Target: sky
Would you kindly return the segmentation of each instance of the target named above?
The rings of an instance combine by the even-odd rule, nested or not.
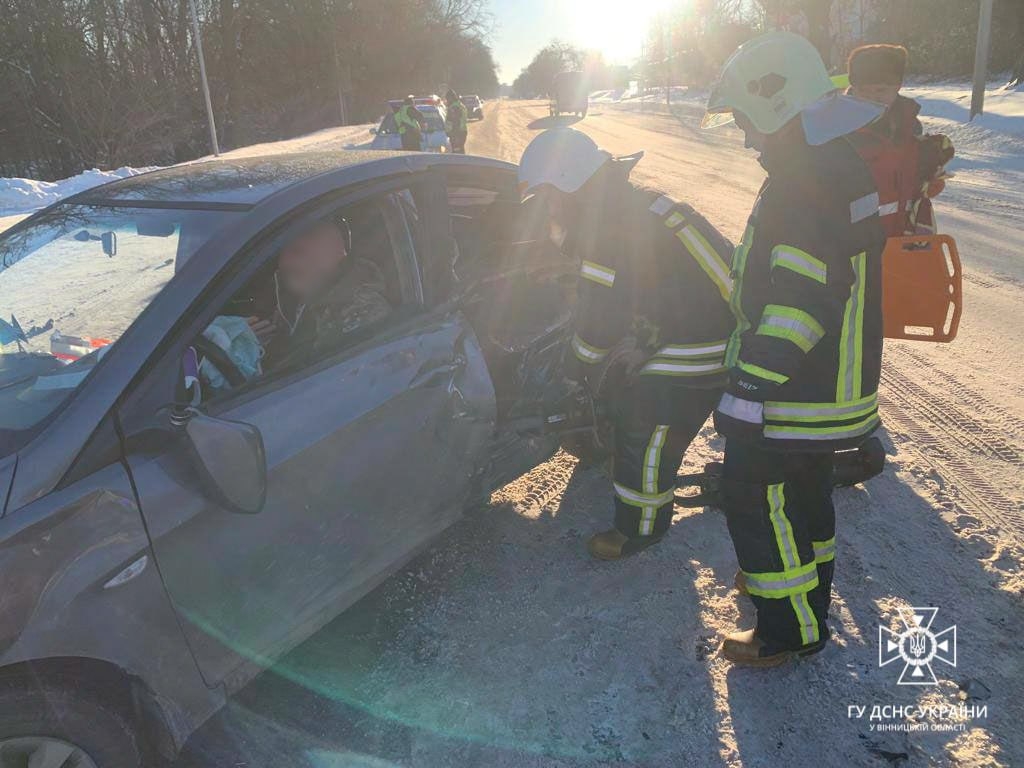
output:
[[[609,63],[629,64],[639,55],[641,41],[652,17],[668,4],[668,0],[635,0],[625,3],[620,0],[491,0],[491,9],[497,25],[490,40],[499,68],[499,80],[509,84],[530,61],[537,51],[555,38],[584,49],[600,50]]]

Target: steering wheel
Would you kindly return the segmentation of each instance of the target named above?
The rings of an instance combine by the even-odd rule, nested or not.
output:
[[[245,376],[222,348],[204,336],[200,335],[193,344],[200,356],[209,360],[225,378],[231,387],[237,387],[245,384],[247,380]]]

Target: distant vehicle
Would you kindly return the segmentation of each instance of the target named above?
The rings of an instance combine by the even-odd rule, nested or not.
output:
[[[445,128],[445,120],[446,114],[443,107],[428,105],[417,105],[417,109],[423,114],[426,120],[427,130],[423,132],[421,142],[421,150],[427,152],[451,152],[451,146]],[[375,135],[369,148],[377,150],[401,150],[401,138],[396,127],[394,112],[390,111],[384,116],[379,127],[370,130]]]
[[[520,433],[521,418],[561,401],[571,317],[567,301],[576,266],[519,237],[507,214],[520,208],[515,166],[495,160],[453,155],[337,151],[212,161],[169,168],[91,189],[39,212],[0,235],[0,282],[4,302],[0,338],[0,767],[153,768],[168,762],[197,728],[257,672],[355,602],[461,517],[463,509],[554,455],[557,436]],[[275,278],[280,248],[322,222],[343,223],[351,255],[378,276],[391,313],[357,330],[298,345],[290,354],[253,372],[210,329],[246,328],[245,317],[278,301]]]
[[[583,73],[576,71],[558,73],[554,78],[551,94],[552,98],[549,108],[551,115],[556,117],[562,114],[575,114],[581,117],[585,117],[588,110],[588,90]]]
[[[464,96],[462,100],[468,110],[469,115],[469,119],[474,119],[481,120],[484,118],[483,107],[483,100],[476,94]]]

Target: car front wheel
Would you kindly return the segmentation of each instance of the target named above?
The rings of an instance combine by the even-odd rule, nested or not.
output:
[[[27,687],[20,681],[16,683],[0,683],[0,768],[139,768],[150,763],[144,760],[140,736],[135,727],[118,712],[98,701],[88,701],[64,689],[48,685]]]

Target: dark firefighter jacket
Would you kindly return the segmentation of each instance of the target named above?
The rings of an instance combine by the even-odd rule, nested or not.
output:
[[[816,147],[806,145],[799,130],[763,158],[770,176],[762,188],[733,261],[734,286],[731,304],[736,323],[725,359],[731,370],[729,387],[715,415],[716,428],[725,435],[755,435],[774,447],[830,450],[857,445],[878,426],[877,395],[882,347],[881,286],[881,254],[886,240],[878,217],[878,194],[871,173],[845,136]]]
[[[638,188],[623,179],[607,185],[610,189],[606,199],[587,203],[569,251],[582,256],[575,334],[571,346],[584,371],[601,363],[613,347],[630,335],[648,357],[637,372],[641,385],[662,388],[668,384],[702,388],[724,387],[725,377],[724,355],[728,336],[734,324],[728,306],[730,283],[728,261],[733,247],[702,217],[690,207],[658,193]]]

